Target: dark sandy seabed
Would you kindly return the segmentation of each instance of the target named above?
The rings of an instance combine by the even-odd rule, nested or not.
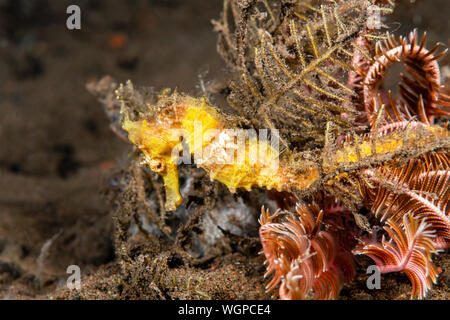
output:
[[[169,241],[145,237],[139,232],[135,233],[118,252],[125,252],[119,260],[114,245],[112,208],[108,199],[115,180],[131,159],[131,146],[119,139],[109,128],[109,122],[101,106],[84,86],[88,81],[108,74],[121,82],[131,79],[140,86],[152,86],[158,89],[169,87],[200,96],[199,75],[208,80],[222,77],[225,67],[216,51],[216,35],[212,32],[211,19],[219,17],[222,6],[222,0],[74,1],[12,0],[0,2],[0,298],[7,299],[242,299],[271,298],[264,292],[263,263],[258,240],[229,236],[221,247],[221,254],[204,259],[189,267],[184,265],[182,256],[171,251]],[[398,34],[405,34],[415,27],[428,32],[429,43],[439,41],[450,47],[450,2],[446,0],[417,1],[411,6],[404,0],[389,21]],[[358,259],[357,278],[341,291],[341,299],[408,299],[411,288],[407,277],[401,274],[383,274],[381,290],[367,290],[365,269],[371,263],[369,259]],[[437,257],[436,263],[442,270],[438,282],[428,299],[450,299],[450,257],[447,251]],[[82,31],[68,31],[65,26],[66,6],[77,3],[83,10]],[[66,289],[66,267],[73,264],[80,265],[83,275],[81,291]],[[444,77],[450,77],[450,59],[448,55],[440,61]]]

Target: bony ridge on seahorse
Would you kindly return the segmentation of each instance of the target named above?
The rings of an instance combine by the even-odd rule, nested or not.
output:
[[[233,192],[240,188],[248,190],[255,186],[282,191],[306,190],[321,179],[319,172],[326,173],[333,172],[336,168],[374,155],[381,155],[399,150],[413,143],[423,144],[431,142],[434,136],[441,138],[448,138],[448,130],[430,125],[425,131],[430,133],[426,138],[412,130],[408,144],[404,143],[402,134],[394,134],[383,138],[373,144],[365,140],[357,144],[346,144],[323,161],[320,168],[318,163],[310,160],[302,160],[302,170],[295,170],[285,161],[279,162],[280,154],[277,147],[266,139],[258,139],[251,135],[236,144],[236,138],[227,127],[227,120],[203,98],[194,98],[187,96],[177,96],[176,102],[156,111],[155,115],[132,121],[124,111],[122,125],[123,129],[128,132],[128,139],[144,153],[144,164],[163,178],[166,195],[166,210],[175,210],[183,200],[179,191],[178,166],[180,159],[190,161],[192,154],[197,165],[207,171],[211,179],[223,183]],[[245,152],[235,154],[234,150],[230,153],[230,148]]]

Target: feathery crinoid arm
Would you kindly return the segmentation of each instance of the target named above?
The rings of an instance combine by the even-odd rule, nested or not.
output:
[[[412,213],[403,216],[400,223],[389,220],[384,228],[388,234],[389,240],[383,239],[381,244],[368,243],[353,252],[360,254],[364,254],[372,258],[376,264],[380,272],[385,273],[403,271],[408,277],[412,284],[412,289],[411,298],[424,298],[432,285],[437,279],[437,272],[435,267],[431,261],[431,255],[436,252],[433,243],[434,233],[430,228],[429,224],[414,217]]]
[[[430,258],[439,249],[449,248],[450,243],[450,221],[448,210],[450,191],[450,171],[448,155],[449,141],[449,130],[434,123],[435,117],[448,115],[448,97],[443,94],[440,79],[439,67],[436,60],[444,54],[436,54],[437,46],[430,50],[425,49],[425,35],[420,41],[415,30],[410,35],[409,40],[388,35],[383,43],[378,41],[373,61],[368,61],[366,68],[359,68],[361,77],[365,79],[362,84],[367,121],[371,131],[362,137],[352,137],[346,140],[329,160],[334,166],[325,166],[326,170],[354,164],[360,196],[365,207],[384,225],[385,234],[391,240],[377,243],[373,240],[359,248],[354,252],[368,255],[375,261],[381,272],[390,272],[401,271],[407,274],[413,285],[411,298],[423,298],[437,277],[436,270]],[[380,88],[388,69],[396,62],[402,63],[407,71],[399,85],[400,98],[394,102],[390,92],[386,94]],[[348,174],[337,175],[331,182]]]
[[[412,284],[412,291],[411,298],[423,298],[437,278],[436,270],[431,260],[431,255],[437,253],[437,249],[446,249],[450,243],[450,219],[448,211],[448,206],[450,199],[450,162],[445,152],[433,152],[405,162],[393,162],[376,168],[363,170],[361,174],[361,190],[368,209],[385,224],[384,228],[391,241],[383,240],[381,244],[369,243],[355,251],[360,254],[366,254],[374,260],[381,272],[389,272],[402,271],[408,276]]]
[[[437,60],[445,54],[447,50],[437,53],[440,45],[439,43],[429,50],[425,48],[426,32],[420,39],[416,29],[407,38],[401,36],[397,38],[387,33],[385,41],[376,43],[375,54],[372,64],[360,74],[364,77],[364,101],[370,122],[373,126],[380,107],[385,103],[388,116],[392,119],[402,118],[401,113],[408,115],[416,115],[421,122],[428,124],[432,123],[435,115],[450,115],[450,97],[445,94],[442,89],[440,70]],[[400,96],[398,102],[394,102],[390,93],[383,99],[379,89],[388,71],[396,63],[400,63],[404,66],[406,73],[401,75],[401,80],[398,85]]]
[[[304,206],[297,205],[296,213],[287,213],[278,211],[272,215],[263,208],[260,220],[260,236],[263,247],[263,252],[266,256],[267,270],[265,277],[272,275],[273,277],[266,287],[268,291],[274,290],[279,284],[278,293],[281,299],[304,299],[309,298],[324,299],[337,298],[340,290],[345,282],[352,278],[354,269],[352,261],[343,257],[337,242],[337,238],[332,232],[321,230],[323,213],[316,205]]]
[[[380,217],[382,222],[386,220],[401,224],[404,216],[410,213],[420,221],[426,221],[429,229],[436,231],[437,240],[435,244],[438,248],[443,249],[442,245],[450,242],[450,219],[449,215],[450,187],[450,161],[446,153],[436,152],[424,155],[415,159],[408,160],[404,165],[400,166],[395,163],[374,169],[367,169],[361,174],[367,178],[372,187],[365,186],[362,190],[368,207],[376,217]]]

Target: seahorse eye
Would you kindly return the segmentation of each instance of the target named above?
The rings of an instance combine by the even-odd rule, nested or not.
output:
[[[151,170],[157,173],[161,173],[161,172],[165,171],[165,166],[163,161],[159,159],[153,159],[149,162],[149,166]]]

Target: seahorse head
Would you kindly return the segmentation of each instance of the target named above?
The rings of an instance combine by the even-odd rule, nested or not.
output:
[[[166,210],[175,210],[182,200],[179,190],[179,186],[176,154],[179,153],[180,143],[180,136],[177,131],[162,127],[157,121],[149,121],[145,120],[133,121],[125,119],[122,125],[123,129],[128,132],[128,139],[140,149],[144,156],[143,164],[149,167],[152,171],[157,173],[163,177],[166,193]]]

